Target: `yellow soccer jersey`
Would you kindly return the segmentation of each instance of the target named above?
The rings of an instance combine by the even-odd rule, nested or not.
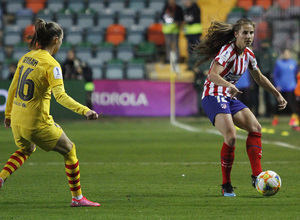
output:
[[[48,51],[39,49],[40,50],[33,50],[24,55],[19,61],[13,80],[9,89],[5,113],[6,118],[11,118],[11,124],[16,125],[33,130],[45,125],[53,124],[52,116],[49,114],[50,108],[51,90],[55,91],[54,94],[57,101],[64,106],[80,114],[85,115],[90,109],[75,101],[66,94],[64,90],[62,73],[60,65],[49,53]]]

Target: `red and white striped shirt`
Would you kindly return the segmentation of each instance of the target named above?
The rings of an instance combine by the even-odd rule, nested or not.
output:
[[[210,68],[209,73],[210,75],[211,68],[214,62],[220,63],[225,69],[220,73],[221,78],[222,77],[227,81],[235,85],[239,79],[246,70],[247,68],[251,70],[258,70],[257,64],[257,60],[256,62],[255,56],[251,49],[245,48],[243,56],[240,56],[237,54],[235,42],[224,45],[219,52],[215,58],[212,62]],[[229,88],[222,86],[216,85],[207,78],[204,84],[204,90],[202,96],[202,98],[209,95],[212,96],[226,96],[230,97]]]

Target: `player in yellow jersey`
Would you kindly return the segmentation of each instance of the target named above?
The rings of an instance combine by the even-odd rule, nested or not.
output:
[[[98,118],[98,114],[87,107],[82,105],[74,100],[65,93],[61,68],[60,64],[51,56],[57,53],[61,45],[63,37],[63,30],[56,22],[46,22],[41,19],[37,19],[35,23],[35,33],[32,37],[30,45],[31,51],[25,54],[19,61],[15,74],[8,92],[8,96],[5,113],[5,119],[4,123],[6,128],[11,127],[16,144],[19,148],[8,160],[0,174],[0,189],[11,174],[18,169],[35,150],[37,146],[46,151],[56,151],[64,156],[66,172],[72,196],[71,207],[84,206],[100,206],[100,204],[89,201],[82,195],[80,183],[80,176],[78,160],[76,154],[75,144],[68,138],[59,125],[55,123],[52,117],[49,113],[50,107],[51,91],[57,102],[69,109],[79,114],[86,116],[88,120],[94,120]]]

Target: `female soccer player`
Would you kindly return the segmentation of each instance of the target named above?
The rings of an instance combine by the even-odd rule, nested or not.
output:
[[[57,53],[61,45],[63,37],[63,31],[59,25],[53,22],[46,22],[41,19],[37,19],[35,23],[35,33],[29,45],[31,51],[25,54],[19,61],[15,74],[8,92],[8,97],[6,106],[4,123],[6,128],[11,127],[16,144],[19,148],[9,159],[0,174],[0,189],[9,176],[20,167],[35,150],[37,146],[46,151],[56,151],[64,156],[66,172],[72,196],[71,207],[86,206],[100,206],[100,204],[89,201],[82,195],[80,183],[80,175],[78,161],[76,154],[75,144],[68,138],[59,125],[54,122],[52,116],[49,115],[51,92],[52,92],[57,102],[75,112],[86,116],[88,120],[94,120],[98,118],[98,114],[95,112],[75,101],[65,93],[61,69],[60,64],[51,56]]]
[[[255,25],[249,19],[240,19],[234,25],[221,22],[212,22],[206,37],[195,49],[198,54],[205,57],[199,63],[213,58],[207,79],[204,84],[204,89],[202,97],[202,103],[204,110],[214,126],[220,131],[224,138],[224,142],[221,151],[221,163],[223,180],[222,185],[222,192],[223,196],[236,196],[234,192],[231,183],[230,174],[234,159],[234,154],[236,139],[236,131],[235,126],[248,131],[248,137],[246,143],[246,147],[252,170],[252,185],[254,185],[257,175],[262,171],[260,159],[262,155],[261,138],[261,126],[249,108],[234,97],[241,92],[236,88],[235,84],[248,67],[252,76],[259,85],[274,95],[279,103],[279,109],[284,109],[288,103],[270,82],[267,78],[263,76],[259,69],[253,52],[248,48],[253,41]]]

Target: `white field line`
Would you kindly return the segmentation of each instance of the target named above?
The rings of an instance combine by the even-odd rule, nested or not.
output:
[[[185,130],[192,132],[206,132],[211,134],[215,134],[221,136],[221,134],[218,130],[210,129],[202,129],[193,127],[176,121],[177,120],[171,120],[171,124],[176,127],[178,127]],[[287,148],[296,150],[300,150],[300,148],[290,144],[282,142],[274,141],[268,141],[262,140],[263,145],[264,144],[277,145],[277,146]],[[239,139],[246,140],[247,138],[247,136],[241,135],[237,135],[238,140]]]
[[[87,166],[96,165],[139,165],[143,166],[154,165],[180,165],[184,166],[191,165],[220,165],[220,164],[219,160],[218,162],[79,162],[80,165],[89,165]],[[48,166],[64,166],[64,162],[26,162],[27,165],[34,166],[39,166],[43,165]],[[293,165],[296,161],[290,162],[292,161],[267,161],[261,163],[266,164],[287,164],[292,163]],[[238,164],[249,164],[249,161],[236,161],[233,163]]]

